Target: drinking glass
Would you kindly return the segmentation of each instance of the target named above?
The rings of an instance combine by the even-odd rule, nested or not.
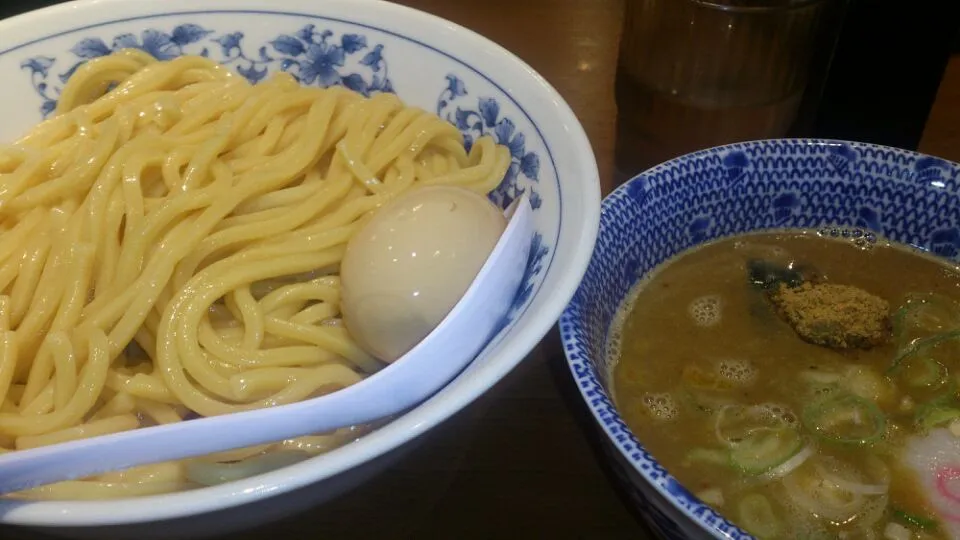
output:
[[[626,0],[625,20],[621,39],[616,86],[618,110],[617,169],[623,180],[672,157],[700,149],[733,142],[786,136],[795,124],[817,73],[825,72],[839,24],[838,8],[845,0]]]

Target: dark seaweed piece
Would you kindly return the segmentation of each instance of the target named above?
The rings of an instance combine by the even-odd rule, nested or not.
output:
[[[792,264],[788,266],[760,259],[749,259],[747,265],[750,283],[755,287],[764,290],[771,290],[777,288],[781,283],[791,287],[797,287],[807,280],[802,268]]]

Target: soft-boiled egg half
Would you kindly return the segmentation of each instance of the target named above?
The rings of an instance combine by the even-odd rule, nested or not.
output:
[[[362,348],[385,362],[392,362],[408,352],[437,326],[463,296],[479,272],[505,230],[507,221],[501,210],[481,195],[463,188],[448,186],[427,186],[414,189],[383,205],[350,240],[341,264],[341,310],[347,329]]]

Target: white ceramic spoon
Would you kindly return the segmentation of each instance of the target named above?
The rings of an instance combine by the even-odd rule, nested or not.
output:
[[[502,236],[463,297],[441,323],[425,338],[404,356],[359,383],[324,396],[293,404],[146,428],[0,455],[0,495],[33,487],[146,464],[176,460],[330,431],[342,427],[366,423],[402,412],[423,401],[442,388],[467,366],[483,348],[514,300],[523,276],[533,235],[532,209],[524,195],[504,212],[509,221]]]

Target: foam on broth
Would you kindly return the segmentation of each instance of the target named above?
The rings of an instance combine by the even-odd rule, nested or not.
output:
[[[960,339],[948,338],[917,352],[901,342],[927,344],[931,335],[960,329],[960,270],[934,257],[863,234],[830,234],[793,230],[743,235],[712,242],[681,254],[654,269],[631,291],[615,318],[608,339],[607,376],[620,413],[643,444],[681,482],[735,522],[761,538],[949,538],[957,533],[949,512],[929,490],[935,480],[929,463],[904,458],[904,450],[954,430],[960,438],[960,402],[956,399],[960,370]],[[898,338],[868,349],[836,350],[804,341],[773,307],[765,292],[749,280],[748,262],[761,259],[788,268],[812,267],[821,280],[860,288],[888,302]]]

